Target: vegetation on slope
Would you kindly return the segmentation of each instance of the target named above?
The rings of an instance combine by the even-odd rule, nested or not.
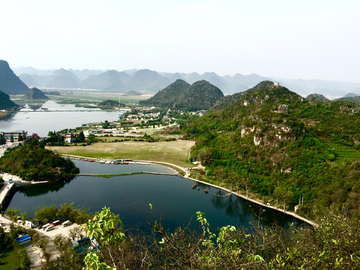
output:
[[[330,100],[328,99],[324,96],[321,94],[314,93],[309,95],[306,98],[306,99],[314,101],[320,101],[325,102]]]
[[[220,110],[225,108],[239,99],[248,91],[259,90],[268,87],[272,86],[274,83],[271,81],[264,81],[249,89],[247,91],[243,92],[236,93],[232,95],[225,96],[218,100],[212,108],[212,110]]]
[[[199,81],[191,85],[182,80],[178,80],[159,92],[148,100],[140,101],[140,104],[145,105],[151,105],[168,108],[180,110],[189,111],[206,110],[213,106],[217,100],[224,96],[221,90],[206,81]]]
[[[105,108],[112,109],[115,107],[119,108],[119,102],[115,100],[108,100],[110,99],[103,101],[98,104],[97,106],[101,108]],[[122,103],[121,106],[125,106],[126,105]]]
[[[360,105],[360,96],[347,96],[343,97],[336,100],[343,101],[349,101],[354,103]]]
[[[19,105],[18,105],[11,100],[8,94],[4,93],[5,92],[0,91],[0,110],[4,110],[15,109],[19,107]]]
[[[221,182],[227,182],[231,186],[252,191],[272,199],[274,204],[281,204],[284,208],[293,209],[295,205],[300,205],[299,210],[303,215],[312,218],[318,217],[326,208],[335,211],[344,211],[348,210],[357,215],[360,208],[360,184],[358,180],[360,175],[360,146],[359,142],[360,134],[360,107],[354,103],[342,101],[328,102],[315,102],[307,100],[283,87],[270,86],[260,90],[250,90],[245,92],[242,97],[224,109],[206,114],[185,127],[184,134],[187,138],[196,139],[196,145],[192,151],[192,160],[200,160],[207,168],[206,177]]]
[[[37,139],[28,139],[22,143],[24,144],[16,148],[7,151],[4,156],[0,158],[0,170],[20,177],[24,180],[45,181],[63,181],[72,179],[79,171],[71,160],[63,158],[49,150],[44,149],[44,145]]]

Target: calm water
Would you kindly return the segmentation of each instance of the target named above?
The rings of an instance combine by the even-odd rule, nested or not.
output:
[[[90,109],[76,107],[72,104],[58,104],[55,102],[50,100],[43,104],[41,108],[47,108],[49,112],[40,111],[24,110],[16,113],[4,119],[0,120],[0,131],[8,131],[23,130],[28,131],[28,136],[35,132],[40,136],[47,136],[49,131],[59,131],[68,128],[75,128],[80,126],[83,124],[98,122],[104,122],[105,120],[112,121],[118,120],[120,115],[124,112],[114,111],[99,111],[98,109],[90,111],[83,111]],[[76,110],[78,111],[71,111]]]
[[[57,183],[26,187],[21,189],[15,193],[9,205],[27,212],[29,216],[33,216],[34,211],[45,203],[49,205],[53,204],[57,206],[66,202],[74,202],[74,205],[86,208],[91,212],[99,211],[104,206],[110,207],[113,212],[119,214],[125,229],[130,228],[146,232],[150,229],[144,219],[146,217],[151,218],[149,203],[153,204],[155,217],[159,220],[161,213],[164,226],[172,230],[180,226],[186,225],[192,217],[191,229],[199,229],[196,219],[196,211],[205,212],[212,229],[229,224],[237,226],[250,227],[249,223],[255,219],[254,213],[260,213],[260,207],[235,196],[218,197],[226,192],[202,184],[199,189],[191,189],[195,182],[175,176],[140,174],[142,175],[121,176],[108,178],[80,176],[67,183]],[[150,165],[109,165],[76,161],[81,173],[102,173],[106,171],[110,173],[119,173],[139,171],[170,172],[167,168]],[[298,223],[294,218],[273,210],[268,209],[262,213],[262,224],[277,223],[282,226],[286,226],[290,222]],[[204,193],[205,188],[209,190],[208,194]]]

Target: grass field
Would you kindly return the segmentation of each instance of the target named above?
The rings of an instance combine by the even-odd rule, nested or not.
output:
[[[21,267],[20,260],[16,252],[12,249],[8,249],[1,255],[0,259],[1,263],[0,266],[0,270],[3,270],[16,269]]]
[[[194,141],[178,140],[179,141],[163,142],[152,142],[154,143],[129,141],[125,142],[115,142],[97,143],[87,146],[80,146],[60,147],[56,146],[47,148],[59,154],[64,154],[77,155],[92,158],[99,158],[112,160],[117,159],[126,158],[136,160],[144,160],[168,162],[184,167],[190,166],[187,162],[190,156],[191,147],[196,143]]]

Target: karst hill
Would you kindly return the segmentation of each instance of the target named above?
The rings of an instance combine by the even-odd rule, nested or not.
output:
[[[49,99],[42,91],[37,88],[34,87],[29,90],[24,97],[27,100],[45,100]]]
[[[196,82],[191,85],[187,83],[183,80],[176,80],[176,81],[164,89],[160,91],[151,98],[147,100],[141,101],[140,100],[140,104],[145,105],[150,105],[175,109],[190,111],[206,110],[213,106],[216,102],[218,100],[224,96],[221,90],[215,86],[204,80]]]
[[[284,201],[289,209],[299,204],[299,197],[303,200],[300,210],[304,214],[313,217],[330,208],[338,210],[348,206],[349,211],[355,211],[360,194],[360,106],[348,101],[315,101],[306,99],[284,87],[268,82],[263,82],[257,86],[234,97],[224,97],[211,111],[187,126],[184,130],[184,136],[196,140],[196,145],[192,152],[192,159],[201,161],[207,168],[207,174],[218,181],[228,181],[243,188],[248,187],[255,193],[270,197],[279,202]]]

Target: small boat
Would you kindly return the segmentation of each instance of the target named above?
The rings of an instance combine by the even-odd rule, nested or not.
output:
[[[100,164],[105,164],[105,162],[106,161],[102,160],[101,159]]]

